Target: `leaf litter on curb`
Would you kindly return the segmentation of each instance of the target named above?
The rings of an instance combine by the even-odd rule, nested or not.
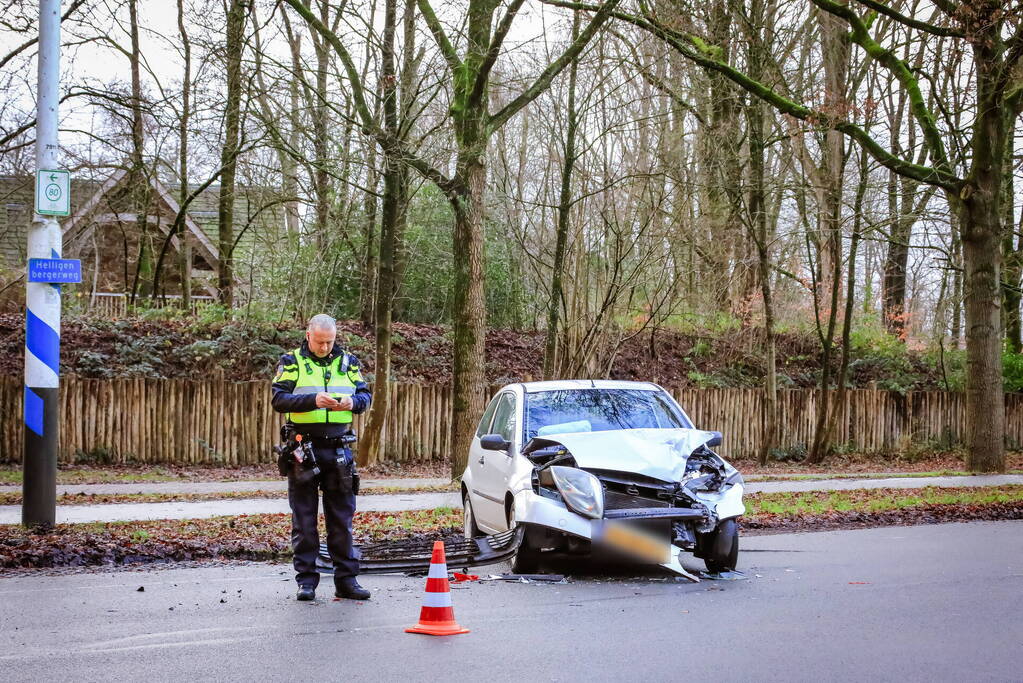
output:
[[[15,568],[114,565],[151,562],[174,562],[205,559],[265,560],[281,559],[290,556],[290,514],[262,514],[187,520],[166,520],[58,525],[50,529],[30,531],[16,525],[0,525],[0,568]],[[461,514],[447,507],[434,510],[399,512],[361,512],[356,514],[354,530],[357,543],[412,539],[426,541],[460,532]],[[326,535],[321,517],[321,536]]]

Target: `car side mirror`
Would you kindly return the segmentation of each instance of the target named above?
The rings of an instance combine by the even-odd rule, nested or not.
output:
[[[488,434],[480,437],[480,444],[483,449],[488,450],[506,452],[512,444],[508,441],[507,441],[499,434]]]
[[[713,435],[709,441],[705,443],[708,447],[712,447],[719,446],[722,442],[722,436],[721,432],[717,431],[712,431],[711,434]]]

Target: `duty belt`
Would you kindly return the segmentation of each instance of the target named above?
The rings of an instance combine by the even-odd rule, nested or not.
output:
[[[315,447],[330,448],[345,448],[349,447],[356,442],[357,438],[355,434],[346,434],[338,437],[328,437],[306,436],[305,439]]]

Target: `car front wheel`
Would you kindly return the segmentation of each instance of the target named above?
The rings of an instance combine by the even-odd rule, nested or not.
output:
[[[514,573],[521,574],[529,574],[536,573],[539,565],[539,550],[535,549],[530,543],[529,538],[529,534],[525,533],[522,538],[517,550],[511,561],[511,568]],[[509,511],[509,527],[513,528],[518,525],[515,519],[514,506]]]
[[[737,564],[737,559],[739,548],[739,539],[738,526],[735,519],[729,519],[719,523],[714,532],[704,535],[703,542],[704,547],[702,553],[708,572],[717,573],[734,570]]]
[[[480,530],[476,522],[474,512],[467,491],[463,496],[463,531],[465,539],[471,539],[478,538],[481,534]]]

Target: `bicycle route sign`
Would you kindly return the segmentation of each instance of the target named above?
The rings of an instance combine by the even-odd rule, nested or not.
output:
[[[60,216],[70,216],[70,172],[65,170],[57,170],[39,169],[36,176],[35,213],[39,215]]]

